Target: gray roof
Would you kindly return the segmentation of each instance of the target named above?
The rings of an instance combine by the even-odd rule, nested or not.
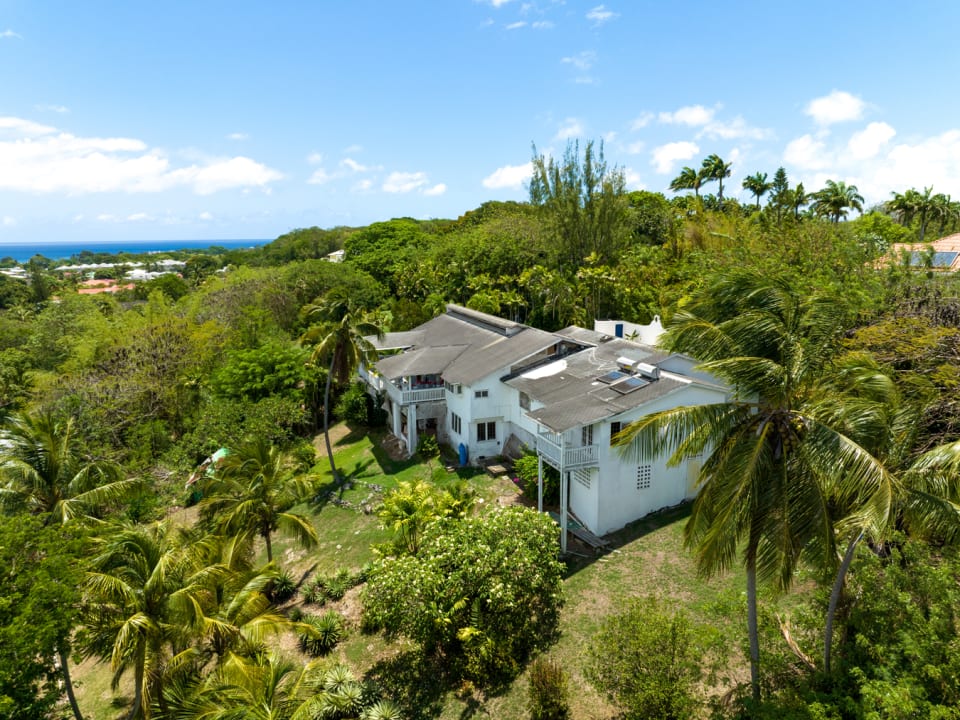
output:
[[[445,314],[438,316],[410,331],[399,333],[389,333],[380,341],[370,338],[378,348],[387,349],[405,348],[405,353],[381,358],[376,364],[377,371],[391,379],[410,375],[441,374],[447,382],[469,385],[492,373],[497,372],[555,345],[561,339],[554,335],[520,324],[450,304]]]
[[[667,354],[651,347],[616,338],[589,349],[569,355],[549,366],[508,379],[505,383],[523,392],[545,406],[528,413],[530,417],[556,432],[562,432],[572,428],[593,423],[629,411],[677,389],[691,384],[689,379],[661,373],[660,378],[627,394],[621,394],[607,384],[600,382],[598,378],[618,368],[617,359],[621,357],[654,365],[666,358]]]

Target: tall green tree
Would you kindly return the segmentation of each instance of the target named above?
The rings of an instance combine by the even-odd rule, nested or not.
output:
[[[165,522],[150,525],[110,528],[98,542],[97,551],[83,587],[86,602],[84,643],[87,654],[111,660],[114,690],[127,670],[133,671],[134,697],[126,720],[150,719],[154,702],[164,711],[167,703],[164,690],[170,659],[189,646],[198,615],[193,598],[202,586],[196,580],[197,548],[186,542]]]
[[[773,183],[767,181],[767,174],[758,172],[753,175],[745,178],[742,183],[743,188],[754,194],[756,201],[756,209],[760,210],[760,198],[773,188]]]
[[[316,365],[325,364],[327,371],[324,394],[324,434],[327,452],[333,478],[337,482],[338,474],[329,437],[331,384],[334,378],[341,384],[348,382],[360,364],[371,365],[376,359],[377,353],[374,345],[367,337],[383,338],[383,328],[369,313],[365,313],[354,305],[349,299],[339,294],[333,293],[320,303],[307,306],[303,312],[308,321],[315,323],[302,335],[301,342],[314,347],[309,361]]]
[[[13,417],[0,435],[7,447],[0,452],[0,506],[10,510],[21,508],[37,514],[46,514],[51,521],[62,523],[95,507],[120,500],[139,485],[139,480],[122,479],[119,468],[113,463],[83,457],[75,437],[72,420],[61,421],[46,413],[33,415],[22,413]]]
[[[685,544],[694,551],[700,572],[708,576],[731,568],[740,553],[747,575],[748,627],[753,697],[759,698],[759,642],[757,626],[757,581],[772,581],[781,588],[789,587],[802,551],[814,548],[820,557],[834,552],[835,533],[828,504],[832,498],[856,508],[864,522],[883,523],[892,500],[891,477],[872,455],[817,414],[810,405],[820,397],[820,384],[828,375],[846,310],[837,299],[804,295],[786,283],[741,272],[713,282],[687,310],[678,313],[665,339],[666,348],[695,355],[703,361],[700,368],[728,383],[736,391],[730,401],[711,405],[674,408],[644,417],[622,432],[619,443],[627,453],[646,459],[668,454],[671,465],[706,453],[701,472],[702,486],[685,529]]]
[[[626,193],[626,182],[623,170],[617,167],[609,167],[605,159],[602,141],[597,149],[591,141],[586,144],[581,158],[578,142],[569,143],[561,159],[547,158],[533,147],[532,172],[529,189],[531,203],[541,208],[548,226],[554,235],[558,246],[560,267],[567,275],[575,272],[586,256],[595,253],[603,264],[613,264],[628,240],[631,228]]]
[[[827,180],[824,188],[812,194],[813,201],[812,208],[817,215],[830,218],[836,224],[841,218],[845,218],[850,210],[862,211],[864,199],[855,185],[848,185],[842,181]]]
[[[16,720],[31,720],[49,717],[65,691],[76,720],[82,720],[69,670],[72,635],[80,599],[78,588],[82,576],[79,540],[62,527],[44,525],[39,518],[17,515],[0,521],[0,717]]]
[[[292,536],[304,547],[314,547],[317,542],[316,532],[309,518],[299,513],[290,512],[291,508],[309,498],[312,491],[311,483],[303,476],[296,473],[292,459],[279,448],[258,437],[231,449],[230,454],[223,458],[215,475],[204,483],[204,498],[200,505],[201,515],[227,533],[255,533],[265,541],[268,561],[273,561],[272,538],[278,530]]]
[[[718,181],[718,189],[717,198],[722,207],[723,197],[723,180],[731,176],[732,163],[724,162],[722,158],[716,154],[711,154],[703,160],[700,173],[705,181]]]
[[[678,176],[671,181],[669,188],[675,192],[682,190],[693,190],[696,198],[699,202],[699,191],[705,178],[702,172],[689,167],[684,167]]]

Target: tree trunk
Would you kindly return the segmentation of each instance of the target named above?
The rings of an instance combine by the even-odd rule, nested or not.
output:
[[[268,562],[272,562],[272,549],[271,534],[269,531],[263,534],[266,546],[266,550],[268,558]]]
[[[339,481],[338,474],[330,441],[329,432],[329,410],[330,394],[332,378],[336,356],[335,351],[332,355],[328,370],[325,386],[324,401],[324,437],[334,483]]]
[[[831,657],[834,621],[837,607],[844,588],[846,576],[853,559],[856,548],[863,536],[862,530],[858,535],[851,539],[837,572],[832,589],[825,621],[824,648],[823,665],[825,673],[829,674],[831,670]]]
[[[752,696],[754,701],[760,702],[759,655],[756,572],[756,547],[749,547],[747,554],[747,565],[746,569],[747,577],[748,629],[750,652],[750,667]]]
[[[141,640],[137,649],[137,657],[135,661],[135,670],[134,674],[135,694],[133,704],[130,712],[127,716],[126,720],[136,720],[143,717],[142,711],[144,678],[145,670],[145,659],[143,655],[145,651]]]
[[[68,654],[61,644],[57,650],[64,682],[65,690],[73,713],[76,720],[84,720],[76,700],[69,669],[69,659]]]

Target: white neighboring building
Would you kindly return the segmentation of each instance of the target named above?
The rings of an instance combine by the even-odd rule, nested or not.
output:
[[[420,432],[433,432],[472,462],[503,454],[505,446],[524,445],[561,473],[561,524],[565,530],[568,510],[595,535],[605,535],[640,517],[695,496],[700,466],[696,460],[668,469],[665,457],[640,465],[610,446],[612,435],[646,414],[674,407],[723,402],[730,390],[704,373],[693,370],[697,361],[603,332],[574,327],[551,333],[451,304],[445,313],[410,331],[390,334],[375,344],[383,354],[373,369],[361,368],[360,373],[373,392],[382,393],[392,431],[413,454]],[[652,326],[638,326],[638,334],[657,332]]]

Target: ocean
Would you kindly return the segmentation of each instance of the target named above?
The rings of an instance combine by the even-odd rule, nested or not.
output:
[[[247,239],[243,240],[224,239],[220,240],[169,240],[147,241],[113,241],[58,243],[12,244],[0,243],[0,258],[12,257],[16,262],[25,263],[34,255],[38,253],[50,259],[57,260],[67,259],[85,250],[97,253],[118,253],[122,252],[139,253],[192,249],[203,249],[213,246],[235,249],[259,247],[272,241],[264,239]]]

